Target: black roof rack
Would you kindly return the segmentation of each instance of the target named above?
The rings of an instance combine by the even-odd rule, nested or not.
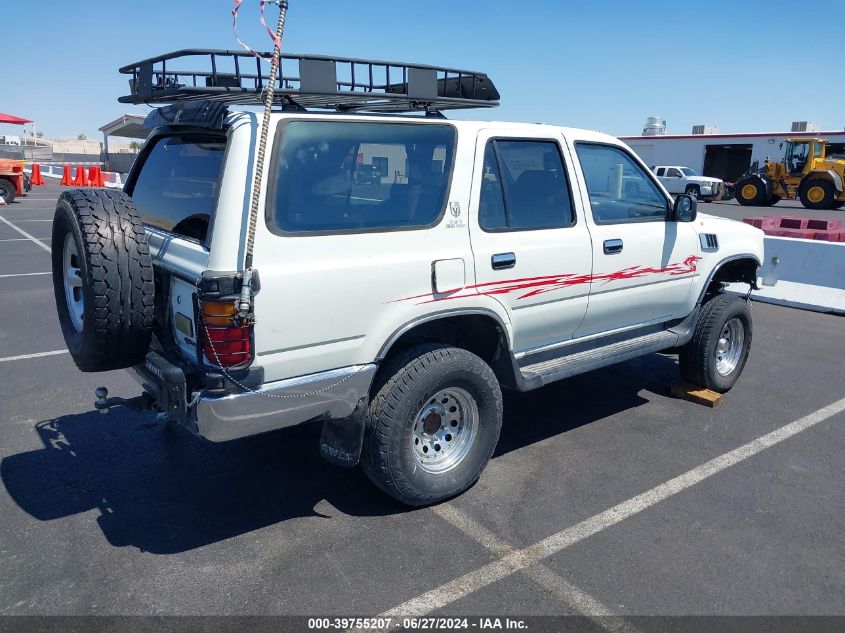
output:
[[[342,111],[360,111],[394,113],[416,111],[436,112],[442,110],[498,106],[499,94],[487,75],[479,72],[387,61],[283,53],[273,103],[292,109],[312,108]],[[123,103],[171,104],[188,101],[209,100],[232,104],[261,105],[264,89],[269,79],[269,64],[245,51],[193,49],[185,49],[144,60],[121,68],[120,73],[131,75],[130,94],[119,99]],[[262,58],[271,59],[272,53],[259,53]],[[202,69],[196,70],[181,69],[182,65]]]

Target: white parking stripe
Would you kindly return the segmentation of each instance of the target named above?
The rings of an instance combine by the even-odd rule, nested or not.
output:
[[[64,354],[68,353],[68,350],[57,350],[53,351],[30,354],[22,355],[0,358],[0,362],[6,362],[51,356]]]
[[[0,221],[1,221],[9,226],[20,234],[37,244],[42,248],[49,253],[51,251],[50,247],[43,242],[36,238],[31,235],[8,220],[2,216],[0,216]]]
[[[9,238],[5,239],[0,239],[0,243],[5,242],[13,242],[30,241],[30,239],[28,238]],[[39,239],[48,240],[48,241],[52,238],[41,238]]]
[[[541,563],[528,567],[520,571],[536,583],[555,599],[567,605],[577,614],[592,617],[612,616],[611,610],[593,597]],[[433,512],[495,554],[502,556],[513,553],[514,548],[483,526],[452,505],[445,503],[432,508]],[[639,629],[619,617],[606,621],[596,621],[597,625],[614,633],[618,632],[639,633]]]
[[[499,559],[399,605],[383,613],[380,617],[394,617],[423,615],[444,607],[466,596],[495,582],[527,568],[561,551],[705,480],[844,411],[845,407],[845,397],[838,401],[709,461],[670,480],[532,545],[505,555]]]
[[[33,272],[29,273],[6,274],[0,275],[0,278],[5,278],[25,276],[33,276],[50,275],[50,272]]]

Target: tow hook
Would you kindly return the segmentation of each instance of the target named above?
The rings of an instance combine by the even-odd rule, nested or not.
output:
[[[136,397],[128,399],[116,397],[108,398],[108,391],[106,387],[99,387],[95,389],[95,395],[96,399],[94,405],[101,414],[107,414],[112,407],[121,407],[136,411],[145,411],[152,410],[154,401],[152,396],[146,392]]]

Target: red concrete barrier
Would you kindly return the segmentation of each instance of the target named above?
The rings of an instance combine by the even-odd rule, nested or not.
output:
[[[814,239],[837,242],[845,241],[844,233],[841,220],[835,219],[819,219],[789,216],[762,216],[744,218],[743,222],[761,229],[767,235],[781,237],[808,239]]]

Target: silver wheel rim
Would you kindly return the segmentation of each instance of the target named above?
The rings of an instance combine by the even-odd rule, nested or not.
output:
[[[438,474],[454,469],[466,457],[475,441],[478,431],[479,410],[475,400],[465,389],[451,387],[439,391],[424,405],[416,417],[411,435],[411,449],[417,463],[422,470],[429,473]]]
[[[736,368],[741,357],[744,344],[744,326],[738,318],[732,318],[724,326],[716,345],[715,358],[716,370],[721,376],[726,376],[732,373]]]
[[[83,328],[84,301],[83,296],[79,254],[72,234],[68,233],[65,238],[63,249],[63,275],[65,295],[68,311],[73,325],[77,332],[81,332]]]

